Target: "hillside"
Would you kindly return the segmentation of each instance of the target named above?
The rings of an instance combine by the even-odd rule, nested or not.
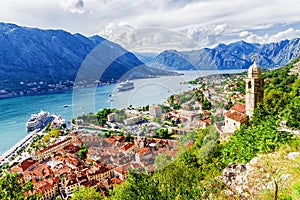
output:
[[[296,199],[300,199],[299,174],[295,168],[299,167],[299,149],[300,141],[298,137],[281,129],[280,121],[286,121],[286,127],[300,129],[300,95],[299,91],[300,81],[295,75],[289,75],[296,67],[300,57],[285,67],[265,73],[265,95],[264,102],[255,111],[249,126],[243,126],[233,135],[229,141],[220,143],[218,133],[213,126],[198,130],[193,136],[195,144],[185,151],[181,149],[177,155],[177,158],[164,168],[156,171],[152,174],[140,172],[132,172],[125,183],[114,189],[110,199],[130,199],[134,198],[145,199]],[[186,137],[181,138],[182,142],[188,140],[193,133],[189,133]]]
[[[102,76],[95,78],[105,81],[117,80],[129,71],[138,66],[142,66],[138,72],[128,78],[142,78],[152,76],[173,74],[160,70],[150,69],[133,54],[127,51],[117,44],[111,42],[99,36],[86,37],[79,34],[74,34],[61,30],[43,30],[35,28],[30,28],[18,26],[14,24],[0,23],[0,90],[21,90],[25,88],[27,84],[38,82],[47,82],[48,85],[74,81],[78,71],[85,58],[89,55],[94,48],[98,46],[97,51],[93,53],[94,58],[89,57],[89,59],[98,59],[93,63],[95,67],[101,71]],[[110,52],[118,56],[109,63],[104,64],[108,58],[105,52]]]
[[[276,43],[264,44],[253,44],[242,41],[225,45],[226,44],[221,44],[212,49],[206,48],[198,50],[178,52],[173,50],[167,50],[159,54],[149,65],[152,66],[160,66],[164,65],[164,68],[169,69],[183,70],[198,69],[204,69],[209,70],[216,69],[220,70],[233,69],[246,69],[253,63],[253,54],[258,54],[258,61],[259,65],[265,68],[286,65],[293,59],[300,55],[300,38],[290,40],[284,40]]]

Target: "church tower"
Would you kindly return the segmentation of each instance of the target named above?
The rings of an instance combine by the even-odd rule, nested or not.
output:
[[[246,83],[246,114],[250,119],[253,114],[254,109],[256,108],[258,103],[263,103],[264,87],[264,81],[262,77],[261,76],[262,73],[260,68],[256,62],[256,58],[254,58],[254,63],[250,67],[248,70],[248,77],[245,79]]]

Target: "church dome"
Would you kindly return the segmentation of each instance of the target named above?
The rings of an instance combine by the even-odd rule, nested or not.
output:
[[[260,78],[262,73],[261,69],[256,62],[255,60],[254,63],[249,67],[248,72],[248,78]]]

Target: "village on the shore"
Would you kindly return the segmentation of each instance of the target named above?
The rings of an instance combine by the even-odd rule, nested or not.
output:
[[[71,197],[74,187],[85,186],[95,187],[105,196],[109,195],[109,190],[126,180],[130,172],[145,170],[150,173],[166,165],[176,158],[177,153],[189,148],[193,143],[192,135],[199,129],[204,129],[212,125],[217,130],[221,141],[226,141],[243,124],[247,123],[250,115],[258,101],[262,100],[263,90],[263,80],[261,76],[261,70],[255,62],[249,69],[248,73],[219,75],[212,75],[205,77],[201,77],[186,84],[192,84],[193,90],[172,95],[160,105],[154,105],[135,108],[131,106],[120,110],[107,108],[97,113],[89,113],[72,120],[71,126],[67,127],[63,126],[60,121],[54,120],[45,128],[39,132],[34,131],[29,134],[30,140],[26,140],[12,152],[1,157],[1,173],[7,172],[19,174],[23,184],[31,180],[35,189],[25,196],[40,194],[42,199],[51,199],[59,196],[64,199]]]

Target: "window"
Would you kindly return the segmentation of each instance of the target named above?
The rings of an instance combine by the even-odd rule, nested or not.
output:
[[[248,89],[251,89],[251,81],[249,81],[248,84]]]

